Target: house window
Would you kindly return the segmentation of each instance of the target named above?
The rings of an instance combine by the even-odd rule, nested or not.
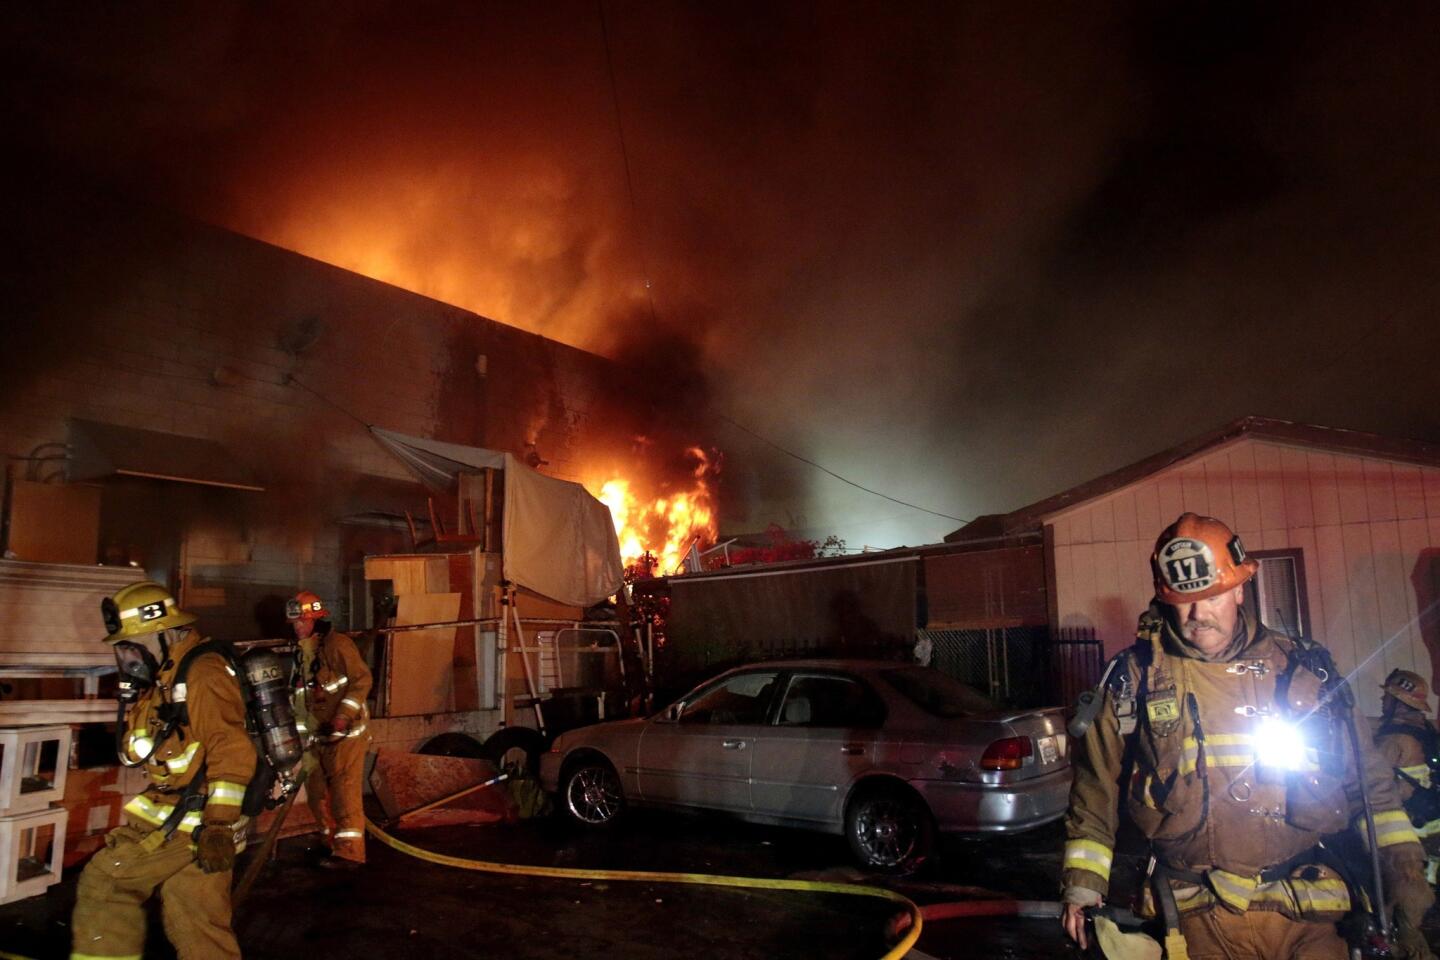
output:
[[[1309,637],[1310,630],[1302,551],[1298,550],[1256,551],[1250,555],[1260,562],[1260,568],[1254,580],[1256,604],[1263,624],[1270,628],[1297,638]]]

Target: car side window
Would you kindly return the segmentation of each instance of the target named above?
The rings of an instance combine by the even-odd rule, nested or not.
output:
[[[792,679],[777,721],[780,726],[820,727],[865,729],[882,726],[885,709],[879,698],[859,681],[845,677],[817,675],[798,675]]]
[[[766,712],[777,675],[773,672],[754,672],[736,675],[700,693],[694,700],[687,702],[679,720],[680,724],[761,724],[765,722]]]

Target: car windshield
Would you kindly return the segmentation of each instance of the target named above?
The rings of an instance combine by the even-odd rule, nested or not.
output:
[[[958,718],[995,711],[998,706],[972,688],[935,669],[918,666],[881,671],[882,678],[902,694],[926,711],[941,718]]]

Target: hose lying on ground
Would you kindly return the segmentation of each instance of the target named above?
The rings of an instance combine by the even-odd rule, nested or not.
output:
[[[920,908],[921,917],[926,923],[951,919],[991,917],[1014,917],[1032,919],[1056,919],[1061,915],[1062,907],[1058,902],[998,898],[933,904]],[[899,914],[892,920],[886,936],[893,939],[907,929],[911,922],[909,914]]]
[[[892,901],[904,907],[906,912],[890,922],[889,927],[904,935],[884,956],[881,960],[898,960],[906,955],[919,937],[924,919],[920,908],[904,895],[877,887],[813,881],[765,879],[693,873],[675,873],[655,871],[623,871],[516,865],[457,857],[428,851],[395,838],[366,818],[367,831],[382,843],[404,854],[436,864],[481,872],[542,877],[555,879],[641,881],[755,889],[794,891],[870,897]]]

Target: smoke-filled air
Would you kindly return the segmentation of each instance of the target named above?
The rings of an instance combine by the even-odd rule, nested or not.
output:
[[[38,4],[5,12],[6,113],[36,154],[199,218],[582,348],[643,363],[647,344],[682,345],[694,363],[668,402],[707,419],[716,447],[686,454],[693,437],[665,439],[678,478],[723,455],[713,502],[691,503],[695,488],[626,493],[624,475],[590,477],[595,491],[628,517],[690,510],[674,527],[754,531],[775,523],[806,537],[840,536],[853,548],[934,541],[976,514],[1009,510],[1248,413],[1435,439],[1439,219],[1413,199],[1440,171],[1434,7],[1292,14],[1272,5],[1205,4],[1162,16],[1145,5],[845,4],[684,5],[664,3],[300,5],[268,11],[234,0],[176,11]],[[918,508],[879,499],[779,451],[778,446]]]

